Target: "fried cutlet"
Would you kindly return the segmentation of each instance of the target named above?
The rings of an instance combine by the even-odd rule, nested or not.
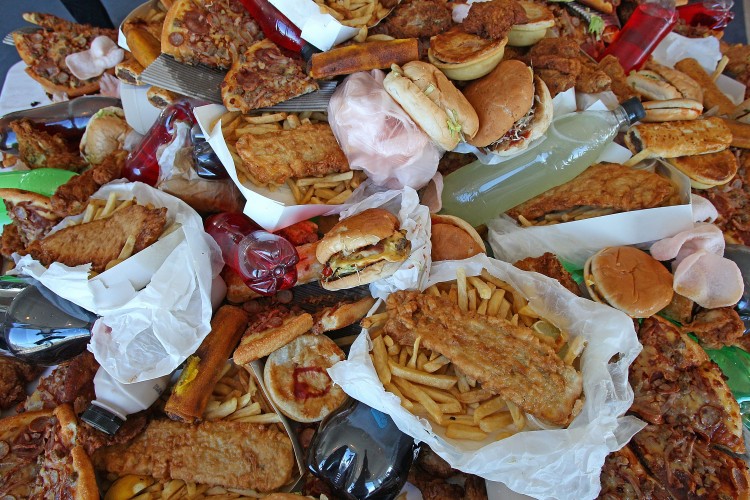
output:
[[[26,384],[37,378],[43,369],[40,367],[31,365],[10,356],[0,355],[0,409],[5,410],[17,403],[23,400],[26,396]]]
[[[57,261],[68,266],[74,266],[91,263],[93,272],[103,272],[109,262],[118,258],[128,238],[135,238],[134,254],[154,243],[164,230],[166,222],[166,208],[150,209],[140,205],[132,205],[123,209],[115,211],[109,218],[94,220],[87,223],[67,227],[31,244],[27,250],[36,259],[46,266]]]
[[[387,300],[388,319],[383,330],[401,345],[412,345],[417,337],[421,337],[422,345],[443,355],[468,376],[480,382],[483,388],[510,401],[526,412],[552,424],[566,425],[572,420],[574,408],[582,393],[582,377],[573,367],[565,365],[551,346],[541,343],[532,330],[523,326],[517,326],[504,319],[480,315],[474,312],[463,312],[447,298],[431,296],[412,291],[400,291],[390,295]]]
[[[562,265],[559,259],[553,253],[547,252],[538,257],[530,257],[517,261],[513,265],[518,268],[527,271],[536,272],[559,281],[564,287],[576,295],[581,296],[581,292],[580,288],[571,275]]]
[[[126,151],[119,151],[103,159],[104,161],[79,175],[71,178],[68,182],[58,187],[53,196],[50,197],[50,203],[53,210],[61,217],[80,214],[84,211],[90,197],[103,185],[120,177],[127,155]]]
[[[549,190],[515,207],[506,213],[517,220],[520,215],[530,221],[542,219],[546,214],[571,210],[579,207],[608,208],[618,212],[660,207],[672,201],[675,188],[670,180],[655,173],[631,168],[616,164],[601,163],[591,166],[573,180]]]
[[[272,491],[287,483],[295,466],[295,460],[290,439],[275,427],[235,421],[207,421],[195,426],[169,420],[156,420],[151,422],[143,433],[129,443],[101,448],[94,455],[94,463],[105,470],[119,475],[134,474],[146,475],[159,479],[176,479],[231,488],[255,489],[262,492]]]
[[[22,161],[31,169],[40,168],[55,168],[74,171],[79,171],[87,164],[80,154],[77,143],[68,142],[62,134],[56,133],[52,134],[36,126],[29,119],[22,119],[11,122],[10,126],[16,135],[18,143],[19,155]]]
[[[240,137],[236,144],[237,152],[243,162],[237,166],[238,173],[258,185],[283,184],[287,179],[312,176],[318,176],[349,171],[349,164],[328,124],[307,124],[292,130],[280,130],[259,135],[247,134]]]
[[[453,24],[450,8],[444,0],[405,0],[395,7],[392,12],[372,29],[372,34],[385,34],[398,39],[409,38],[422,38],[435,36],[451,28]]]

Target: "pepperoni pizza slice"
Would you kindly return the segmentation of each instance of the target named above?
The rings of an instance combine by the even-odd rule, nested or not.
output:
[[[598,498],[605,500],[634,499],[653,500],[667,500],[671,498],[666,489],[648,473],[628,445],[619,450],[611,453],[606,457],[601,474],[601,490]]]

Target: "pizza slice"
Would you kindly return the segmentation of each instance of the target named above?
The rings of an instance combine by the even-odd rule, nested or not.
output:
[[[99,36],[106,36],[117,41],[117,30],[102,29],[86,25],[76,24],[47,14],[27,13],[24,18],[41,26],[38,30],[28,33],[18,31],[13,33],[13,40],[20,57],[27,64],[26,73],[44,87],[45,91],[52,93],[66,93],[70,98],[82,95],[96,93],[99,89],[99,77],[83,80],[76,78],[67,67],[65,60],[68,55],[89,49],[93,40]]]
[[[750,494],[750,473],[745,462],[711,446],[688,428],[681,426],[659,425],[649,425],[633,437],[631,444],[636,454],[647,468],[668,490],[671,495],[677,498],[747,499]]]
[[[53,210],[49,198],[34,192],[11,188],[0,188],[0,197],[4,203],[9,217],[16,228],[24,248],[33,242],[44,237],[61,219]]]
[[[667,321],[656,317],[645,319],[639,331],[640,340],[645,348],[630,367],[630,381],[634,391],[634,400],[631,411],[653,424],[679,424],[686,425],[711,443],[739,453],[745,450],[739,406],[729,388],[718,366],[712,362],[698,344]]]
[[[671,498],[666,489],[648,473],[628,445],[619,450],[611,453],[605,459],[601,474],[601,490],[598,498],[605,500],[635,499],[652,500],[667,500]]]
[[[236,59],[221,85],[222,101],[229,111],[240,111],[245,113],[258,108],[269,107],[297,96],[318,90],[318,83],[306,74],[300,61],[285,56],[275,44],[269,40],[264,40],[254,44]]]
[[[176,0],[169,9],[166,15],[161,33],[161,49],[163,53],[173,56],[177,61],[189,64],[202,64],[217,68],[228,69],[238,53],[242,53],[251,45],[264,37],[260,28],[239,0]]]
[[[0,420],[0,450],[2,457],[0,461],[0,497],[5,498],[30,498],[35,480],[39,472],[37,460],[44,450],[44,439],[47,429],[52,423],[54,418],[52,410],[40,410],[7,417]]]

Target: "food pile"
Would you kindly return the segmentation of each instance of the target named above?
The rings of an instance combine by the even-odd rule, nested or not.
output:
[[[228,212],[251,221],[267,210],[286,209],[270,233],[261,228],[219,242],[226,264],[214,283],[214,315],[198,348],[186,353],[158,399],[120,420],[118,430],[109,434],[87,420],[103,361],[84,351],[47,371],[1,354],[0,496],[129,499],[220,498],[344,498],[354,490],[355,443],[341,456],[339,481],[313,471],[309,456],[320,443],[319,425],[346,405],[351,386],[395,403],[397,411],[387,416],[369,402],[378,424],[411,422],[442,446],[413,448],[398,475],[399,489],[407,479],[427,498],[488,498],[488,487],[513,468],[481,478],[474,454],[550,431],[574,453],[579,432],[598,416],[590,406],[599,389],[629,405],[598,401],[610,425],[577,480],[583,494],[565,490],[562,497],[638,498],[749,498],[750,482],[736,380],[725,377],[714,353],[747,354],[747,272],[724,255],[726,244],[750,245],[750,104],[727,94],[721,77],[748,83],[747,47],[722,42],[722,32],[678,22],[673,31],[689,38],[716,38],[723,57],[712,75],[695,55],[668,65],[654,57],[627,75],[616,56],[600,57],[641,2],[598,0],[565,3],[525,0],[491,0],[469,4],[458,0],[309,0],[312,8],[353,29],[349,39],[325,51],[311,50],[309,42],[280,43],[240,0],[155,0],[143,6],[120,26],[129,51],[85,80],[72,75],[86,51],[86,70],[115,54],[116,33],[36,13],[23,16],[39,28],[12,36],[29,73],[48,93],[73,97],[98,93],[112,75],[127,85],[146,86],[141,74],[158,58],[225,75],[219,90],[224,107],[203,122],[200,103],[167,89],[150,86],[147,102],[164,110],[160,129],[141,138],[127,121],[128,109],[109,105],[89,114],[86,130],[65,128],[28,115],[7,120],[15,142],[3,155],[3,166],[11,170],[66,169],[71,178],[46,194],[31,186],[0,188],[11,223],[3,227],[0,248],[6,272],[23,258],[63,281],[72,268],[83,265],[94,287],[127,282],[138,292],[147,288],[137,271],[181,229],[174,209],[107,190],[133,179],[148,146],[158,171],[153,191],[182,199],[195,218]],[[646,115],[615,138],[624,161],[596,161],[577,176],[494,216],[510,221],[517,232],[579,230],[595,243],[599,236],[580,224],[612,221],[690,204],[697,224],[661,239],[600,246],[577,265],[532,247],[499,278],[492,223],[478,227],[439,211],[442,178],[481,157],[500,164],[532,150],[543,152],[561,105],[577,98],[615,105],[636,97]],[[287,240],[297,253],[291,265],[276,267],[279,247],[261,254],[269,269],[292,280],[268,296],[252,286],[261,270],[243,268],[235,247],[250,237]],[[589,358],[609,340],[591,335],[582,312],[607,316],[623,343],[594,370]],[[328,109],[278,109],[319,93],[332,80],[337,87]],[[357,345],[367,349],[361,365],[339,386],[339,369]],[[551,484],[572,478],[540,478],[531,469],[525,491],[556,495]],[[355,107],[361,123],[340,125]],[[167,186],[164,176],[173,169],[181,182]],[[549,293],[512,278],[518,272]],[[271,196],[286,191],[294,202],[282,203]],[[596,369],[609,371],[606,380],[595,379]],[[402,154],[417,143],[419,155]]]

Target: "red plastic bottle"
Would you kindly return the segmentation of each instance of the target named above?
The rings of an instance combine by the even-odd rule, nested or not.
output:
[[[678,16],[691,26],[702,26],[714,30],[723,30],[735,16],[731,9],[733,5],[733,0],[704,0],[698,2],[678,7]]]
[[[129,156],[124,167],[124,176],[131,182],[139,181],[154,186],[158,183],[160,171],[158,163],[157,152],[159,146],[170,143],[175,138],[175,126],[178,121],[186,121],[191,127],[196,123],[191,104],[187,101],[180,101],[169,106],[162,111],[158,119],[151,127],[135,150]]]
[[[659,43],[672,29],[677,22],[678,16],[674,4],[674,0],[656,0],[638,6],[613,42],[602,53],[599,60],[610,54],[618,58],[626,74],[632,70],[640,68]]]
[[[306,61],[313,53],[318,51],[313,46],[301,38],[301,30],[277,9],[266,0],[240,0],[243,5],[260,26],[266,37],[279,46],[290,51],[301,54]]]
[[[210,217],[204,222],[204,229],[219,245],[226,265],[240,275],[249,288],[262,295],[271,295],[280,290],[291,288],[297,282],[297,272],[296,265],[299,261],[299,256],[294,246],[283,237],[266,231],[244,214],[224,212]]]

